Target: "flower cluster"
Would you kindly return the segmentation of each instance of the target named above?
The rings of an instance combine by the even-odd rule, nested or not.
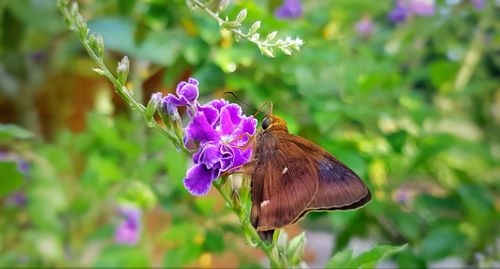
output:
[[[368,16],[366,16],[364,17],[356,23],[355,28],[356,32],[362,37],[368,37],[372,35],[375,29],[375,26],[373,20]]]
[[[162,105],[161,110],[169,114],[176,113],[179,106],[188,106],[188,114],[191,120],[184,130],[184,145],[198,144],[198,150],[192,157],[193,165],[187,172],[184,182],[185,187],[191,194],[199,196],[204,195],[209,191],[212,181],[218,178],[225,172],[243,165],[250,160],[252,148],[248,143],[250,137],[255,134],[257,122],[255,118],[243,115],[241,108],[236,104],[231,104],[224,99],[214,100],[201,106],[197,99],[199,95],[198,88],[198,81],[191,78],[186,82],[182,82],[177,86],[176,95],[170,94],[162,99]]]
[[[431,16],[435,14],[435,0],[396,0],[396,3],[394,7],[391,11],[388,16],[390,20],[396,23],[401,23],[405,21],[410,15],[423,16]]]
[[[300,0],[284,0],[281,6],[278,7],[275,11],[275,16],[279,18],[289,19],[298,18],[302,16],[303,14],[303,9]]]
[[[114,239],[116,243],[128,245],[135,245],[138,241],[140,236],[141,224],[141,218],[142,214],[140,210],[135,207],[128,206],[124,207],[119,207],[118,212],[123,219],[118,225],[115,230]]]

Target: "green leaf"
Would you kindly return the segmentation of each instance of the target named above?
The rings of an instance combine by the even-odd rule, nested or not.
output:
[[[346,268],[349,263],[353,260],[352,253],[353,255],[353,250],[351,249],[345,249],[341,251],[336,253],[329,261],[325,267],[328,268]]]
[[[144,250],[138,247],[111,245],[103,250],[100,256],[94,265],[95,268],[112,267],[149,267],[150,265],[147,255]]]
[[[204,241],[204,249],[205,249],[211,252],[217,253],[221,253],[224,251],[225,247],[224,235],[222,232],[212,231],[207,231],[205,236],[206,236],[205,240]]]
[[[420,247],[419,257],[428,261],[433,261],[441,259],[454,254],[459,254],[464,255],[463,251],[463,247],[466,242],[466,238],[464,234],[453,224],[449,224],[445,226],[441,225],[436,225],[434,229],[425,237]]]
[[[8,194],[18,189],[22,185],[23,181],[23,174],[18,170],[16,162],[8,161],[0,161],[0,197],[3,197]]]
[[[379,245],[378,247],[377,245],[367,251],[362,253],[355,257],[353,257],[353,249],[347,249],[339,252],[330,259],[326,266],[328,268],[374,268],[382,260],[396,253],[401,251],[406,248],[406,245],[400,246]]]
[[[355,267],[369,268],[373,268],[382,260],[396,253],[401,251],[406,248],[406,245],[400,246],[381,245],[379,246],[375,246],[371,249],[363,253],[356,257],[355,261],[357,262]]]
[[[29,139],[33,137],[33,134],[27,130],[16,125],[12,124],[0,124],[0,142],[3,141],[14,139]]]

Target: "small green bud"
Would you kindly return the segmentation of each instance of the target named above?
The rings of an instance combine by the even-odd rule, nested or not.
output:
[[[243,22],[244,18],[245,19],[247,15],[247,10],[246,8],[242,10],[241,10],[237,16],[236,19],[236,21],[240,23]]]
[[[229,0],[221,0],[219,3],[218,7],[217,8],[217,14],[219,14],[223,12],[229,5],[231,1]]]
[[[256,33],[252,35],[250,39],[251,41],[255,42],[259,41],[260,37],[260,34],[258,33]]]
[[[259,50],[260,48],[261,53],[269,57],[274,58],[275,56],[275,54],[272,48],[271,47],[267,47],[259,45],[258,46]]]
[[[281,230],[278,237],[276,244],[276,246],[279,252],[284,253],[288,246],[288,234],[283,230]]]
[[[252,35],[257,32],[257,31],[261,26],[261,21],[256,21],[250,28],[248,32],[248,35]]]
[[[236,21],[225,21],[221,23],[221,27],[228,29],[236,29],[240,27],[241,25],[241,23]]]
[[[228,178],[231,184],[231,189],[234,191],[239,191],[242,185],[243,177],[241,173],[233,173],[228,176]]]
[[[98,74],[101,75],[105,75],[105,73],[102,69],[94,67],[91,69]]]
[[[78,12],[77,15],[75,17],[76,24],[76,29],[80,38],[81,39],[85,39],[87,36],[89,31],[85,20]]]
[[[75,0],[74,2],[72,2],[70,9],[70,15],[74,17],[76,17],[79,12],[79,9],[78,4]]]
[[[273,31],[272,33],[268,34],[265,41],[268,42],[273,40],[277,35],[277,31]]]
[[[153,119],[153,117],[156,112],[159,108],[162,102],[162,93],[160,92],[159,92],[152,94],[152,95],[147,105],[145,113],[145,117],[147,121],[147,122],[151,122]]]
[[[305,242],[306,244],[305,232],[304,232],[294,238],[290,241],[289,242],[287,250],[287,256],[292,265],[297,265],[302,259],[302,257],[304,252]]]
[[[93,48],[94,52],[95,52],[99,59],[101,59],[103,58],[104,48],[104,42],[102,36],[98,35],[96,38],[95,48]]]
[[[292,50],[287,47],[280,47],[280,49],[283,53],[287,55],[291,55],[292,54]]]
[[[117,69],[117,73],[118,81],[123,85],[127,82],[127,78],[129,73],[129,64],[130,66],[129,60],[127,56],[124,56],[122,60],[118,63]]]

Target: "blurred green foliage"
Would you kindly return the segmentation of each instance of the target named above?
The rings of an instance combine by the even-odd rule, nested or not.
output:
[[[200,12],[190,10],[182,0],[82,1],[81,8],[92,30],[101,34],[113,56],[125,54],[132,58],[132,71],[147,63],[147,73],[164,70],[160,79],[165,88],[173,89],[178,81],[190,76],[199,79],[202,100],[209,100],[230,89],[250,103],[259,106],[270,99],[274,105],[273,112],[288,121],[290,131],[314,141],[346,163],[368,183],[374,195],[373,202],[358,211],[311,214],[302,224],[307,228],[333,231],[336,235],[335,252],[343,250],[354,237],[368,238],[380,243],[409,245],[394,258],[400,267],[423,267],[450,257],[459,257],[461,264],[487,267],[499,260],[500,188],[500,69],[498,7],[492,0],[481,10],[475,10],[468,1],[438,2],[438,13],[431,17],[413,17],[404,23],[396,25],[386,19],[393,3],[358,0],[304,1],[304,18],[280,21],[271,14],[280,1],[235,1],[226,12],[233,18],[243,7],[248,9],[247,21],[262,20],[262,32],[277,30],[284,35],[300,36],[305,42],[304,50],[289,57],[279,54],[274,60],[261,56],[259,50],[248,42],[237,43],[212,20]],[[182,179],[189,164],[163,137],[145,128],[145,123],[132,112],[120,110],[113,114],[96,108],[88,114],[84,132],[78,133],[57,129],[53,138],[47,141],[40,135],[44,119],[37,108],[40,98],[37,94],[43,85],[55,85],[50,78],[70,74],[91,77],[89,63],[76,38],[67,31],[52,1],[21,0],[0,2],[0,104],[12,103],[14,108],[1,117],[2,122],[16,122],[35,133],[37,139],[27,140],[30,132],[12,127],[0,128],[0,148],[17,154],[31,164],[23,180],[12,161],[1,161],[0,166],[1,195],[16,190],[25,192],[28,201],[25,207],[11,204],[3,197],[0,221],[0,265],[89,266],[163,266],[172,267],[211,264],[212,255],[219,255],[228,250],[238,259],[241,267],[258,265],[258,260],[245,252],[235,234],[241,234],[216,197],[192,198],[183,188]],[[112,240],[114,227],[117,222],[116,204],[133,203],[145,211],[141,243],[133,247],[116,245]],[[368,15],[375,22],[375,31],[369,36],[358,35],[354,24]],[[339,264],[352,253],[345,249],[329,262]],[[137,71],[132,80],[138,85],[147,78]],[[64,107],[54,94],[51,104]],[[72,92],[72,84],[63,87]]]

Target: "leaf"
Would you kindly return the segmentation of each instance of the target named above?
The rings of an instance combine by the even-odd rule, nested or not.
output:
[[[0,124],[0,141],[3,141],[13,139],[29,139],[33,137],[33,134],[27,130],[16,125],[12,124]]]
[[[382,260],[396,253],[401,251],[406,248],[406,245],[400,246],[379,245],[378,247],[377,245],[367,251],[362,253],[355,257],[352,256],[353,250],[351,249],[347,249],[337,253],[330,259],[326,266],[328,268],[374,268]]]
[[[454,254],[460,254],[463,249],[464,244],[466,244],[466,238],[464,234],[453,224],[449,224],[445,226],[442,224],[436,226],[431,231],[423,240],[421,244],[420,249],[418,256],[425,260],[429,261],[433,261],[445,258]]]
[[[392,255],[405,249],[407,245],[406,244],[401,246],[395,246],[385,245],[375,246],[371,249],[363,253],[356,257],[356,267],[369,268],[373,268],[382,260]]]
[[[0,197],[3,197],[8,194],[16,190],[22,185],[23,181],[23,174],[18,170],[16,162],[8,161],[0,161]]]
[[[141,248],[137,247],[116,245],[110,245],[105,248],[101,253],[94,265],[95,268],[112,267],[150,267],[150,263],[148,260],[147,254]]]
[[[328,268],[346,268],[348,264],[353,260],[352,256],[353,250],[351,249],[345,249],[339,252],[338,252],[330,259],[325,267]]]

